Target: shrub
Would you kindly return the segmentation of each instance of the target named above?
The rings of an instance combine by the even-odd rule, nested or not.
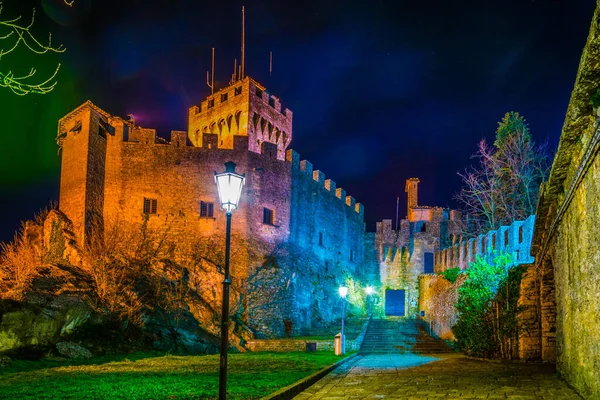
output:
[[[476,262],[470,264],[470,268],[466,270],[467,279],[459,290],[458,304],[456,306],[458,313],[458,321],[452,329],[457,341],[457,347],[466,353],[472,355],[486,357],[499,356],[505,358],[510,358],[512,354],[511,340],[518,337],[518,330],[517,317],[520,310],[517,304],[519,296],[520,282],[526,267],[513,268],[512,258],[510,254],[503,253],[496,256],[491,265],[484,259],[478,256]]]
[[[455,283],[461,271],[459,267],[454,267],[442,272],[437,273],[442,276],[448,281],[451,283]]]
[[[7,243],[0,243],[0,298],[20,301],[24,298],[26,291],[30,288],[34,278],[38,276],[42,265],[42,252],[40,248],[34,244],[32,240],[25,235],[23,231],[15,235],[14,241]]]

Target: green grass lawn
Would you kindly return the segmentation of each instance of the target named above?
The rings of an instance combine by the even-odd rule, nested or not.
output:
[[[101,357],[81,362],[16,361],[8,368],[0,369],[0,399],[30,399],[214,399],[218,396],[219,355],[199,356],[161,356],[146,353],[129,355],[121,359]],[[229,399],[258,399],[271,393],[340,360],[333,352],[299,353],[255,353],[233,354],[229,356],[228,389]]]

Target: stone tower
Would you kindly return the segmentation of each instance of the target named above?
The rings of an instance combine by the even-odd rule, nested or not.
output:
[[[406,181],[405,191],[407,194],[407,216],[411,216],[411,209],[418,207],[418,185],[420,181],[418,178],[411,178]]]
[[[233,149],[234,136],[248,136],[248,149],[253,152],[268,155],[279,160],[285,160],[285,152],[292,139],[292,113],[288,108],[283,109],[278,98],[269,94],[261,84],[248,77],[237,81],[209,96],[199,106],[194,106],[189,109],[189,115],[188,136],[195,147]],[[205,138],[204,134],[213,134]]]
[[[92,227],[102,227],[107,146],[107,135],[114,134],[114,128],[108,124],[109,115],[88,101],[60,120],[57,139],[62,151],[60,189],[60,197],[59,202],[61,211],[65,212],[73,222],[76,237],[82,241],[89,236]]]

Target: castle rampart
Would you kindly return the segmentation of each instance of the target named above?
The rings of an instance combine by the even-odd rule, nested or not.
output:
[[[346,276],[359,277],[370,260],[365,259],[365,228],[363,207],[331,180],[292,150],[285,150],[291,139],[291,112],[281,109],[279,101],[268,94],[249,78],[241,82],[247,89],[231,99],[220,97],[225,91],[218,92],[211,98],[226,104],[208,107],[191,107],[189,124],[192,128],[218,115],[231,105],[235,108],[245,100],[248,111],[259,110],[269,123],[259,132],[252,125],[240,130],[244,117],[240,114],[240,124],[223,126],[195,135],[196,131],[172,131],[168,141],[158,137],[155,130],[138,126],[132,121],[116,117],[87,102],[60,120],[58,138],[62,153],[60,209],[73,221],[81,245],[95,234],[89,227],[94,226],[107,230],[122,223],[140,223],[145,220],[150,228],[165,231],[173,240],[189,242],[203,238],[224,238],[225,214],[220,211],[214,176],[214,171],[223,171],[225,161],[235,161],[237,171],[247,176],[239,209],[235,211],[232,236],[237,247],[232,273],[238,285],[245,285],[259,273],[263,263],[286,247],[288,253],[297,247],[311,263],[316,261],[326,283],[337,287]],[[288,284],[280,288],[281,296],[277,300],[249,295],[243,299],[248,324],[267,336],[281,334],[284,318],[291,318],[297,330],[310,325],[315,319],[330,318],[336,297],[317,295],[301,273],[290,273]],[[317,300],[319,315],[314,315]]]
[[[491,231],[473,238],[465,240],[461,240],[451,246],[435,253],[435,272],[441,272],[451,268],[458,267],[462,270],[468,268],[470,262],[474,262],[477,256],[484,257],[488,262],[492,262],[492,257],[496,254],[502,251],[512,254],[514,265],[534,263],[534,259],[530,254],[531,242],[535,220],[535,216],[533,215],[523,221],[515,221],[509,226],[502,226],[497,230]]]

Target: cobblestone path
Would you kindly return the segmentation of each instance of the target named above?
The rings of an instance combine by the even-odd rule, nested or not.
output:
[[[414,355],[374,355],[360,356],[340,367],[294,398],[299,400],[310,399],[330,400],[353,399],[534,399],[550,399],[554,400],[583,399],[557,376],[553,365],[537,364],[499,363],[475,360],[456,354],[450,354],[435,357]]]

